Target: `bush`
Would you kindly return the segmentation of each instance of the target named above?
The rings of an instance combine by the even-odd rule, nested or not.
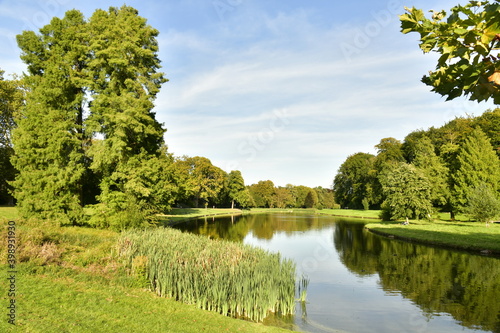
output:
[[[494,218],[498,216],[500,211],[500,200],[496,196],[491,187],[483,183],[475,188],[472,192],[468,199],[468,205],[466,211],[471,217],[477,221],[487,223],[491,222]]]

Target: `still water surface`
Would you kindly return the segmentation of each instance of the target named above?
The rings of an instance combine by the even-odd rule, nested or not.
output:
[[[310,281],[305,305],[297,303],[297,314],[289,319],[300,331],[315,332],[489,332],[500,333],[500,259],[420,245],[385,238],[366,231],[362,222],[356,220],[317,215],[276,213],[219,218],[205,218],[178,225],[178,229],[215,238],[220,238],[259,246],[292,259],[296,262],[298,275],[305,274]]]

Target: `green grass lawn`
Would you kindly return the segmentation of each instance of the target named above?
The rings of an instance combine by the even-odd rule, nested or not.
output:
[[[369,223],[366,227],[370,230],[396,236],[401,238],[437,245],[476,251],[488,250],[500,254],[500,224],[491,224],[487,228],[484,223],[475,222],[449,221],[410,221],[410,225],[402,225],[398,222]]]
[[[323,209],[317,211],[318,213],[323,214],[336,216],[353,217],[365,218],[376,219],[380,219],[379,215],[381,211],[379,210],[365,210],[343,209]]]
[[[2,218],[12,220],[18,219],[19,217],[17,210],[15,207],[5,206],[0,206],[0,218]]]
[[[223,316],[213,312],[204,311],[171,299],[161,298],[150,291],[142,288],[126,271],[124,266],[116,256],[115,248],[119,233],[113,231],[79,227],[56,227],[49,225],[36,225],[19,220],[14,207],[0,207],[0,267],[5,277],[10,269],[6,263],[7,255],[7,221],[16,219],[17,260],[16,271],[16,327],[7,322],[8,291],[10,284],[6,278],[0,279],[2,319],[0,323],[0,332],[198,332],[287,332],[287,330]],[[283,327],[289,327],[289,324],[282,323]]]
[[[39,273],[34,273],[29,265],[20,265],[17,275],[18,279],[17,283],[18,293],[16,299],[16,327],[4,320],[0,321],[0,332],[7,332],[133,332],[274,332],[286,332],[286,330],[234,319],[203,310],[169,299],[157,297],[152,292],[138,288],[122,286],[90,277],[85,273],[76,274],[68,268],[53,268],[39,269]],[[6,278],[1,280],[0,289],[7,290]],[[6,314],[7,299],[2,297],[2,308]]]

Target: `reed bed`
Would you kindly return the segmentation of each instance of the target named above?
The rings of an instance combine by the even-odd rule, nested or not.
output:
[[[220,240],[214,240],[168,228],[132,230],[123,233],[118,242],[118,253],[133,272],[144,272],[152,290],[162,297],[172,298],[190,304],[194,304],[199,308],[238,318],[245,318],[259,322],[263,320],[269,312],[279,313],[284,315],[295,314],[295,264],[290,260],[282,258],[279,253],[271,253],[262,249],[238,243]],[[141,267],[137,267],[139,263],[143,263]]]

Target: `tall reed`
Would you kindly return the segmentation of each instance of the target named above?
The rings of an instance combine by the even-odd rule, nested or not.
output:
[[[295,313],[295,265],[291,260],[281,258],[280,253],[271,253],[262,249],[243,244],[220,240],[214,240],[168,228],[132,230],[123,233],[118,242],[118,253],[125,261],[130,269],[136,257],[143,256],[147,258],[146,274],[152,289],[160,296],[173,298],[189,304],[196,304],[197,307],[230,316],[247,318],[254,321],[262,321],[270,311],[286,315]]]

